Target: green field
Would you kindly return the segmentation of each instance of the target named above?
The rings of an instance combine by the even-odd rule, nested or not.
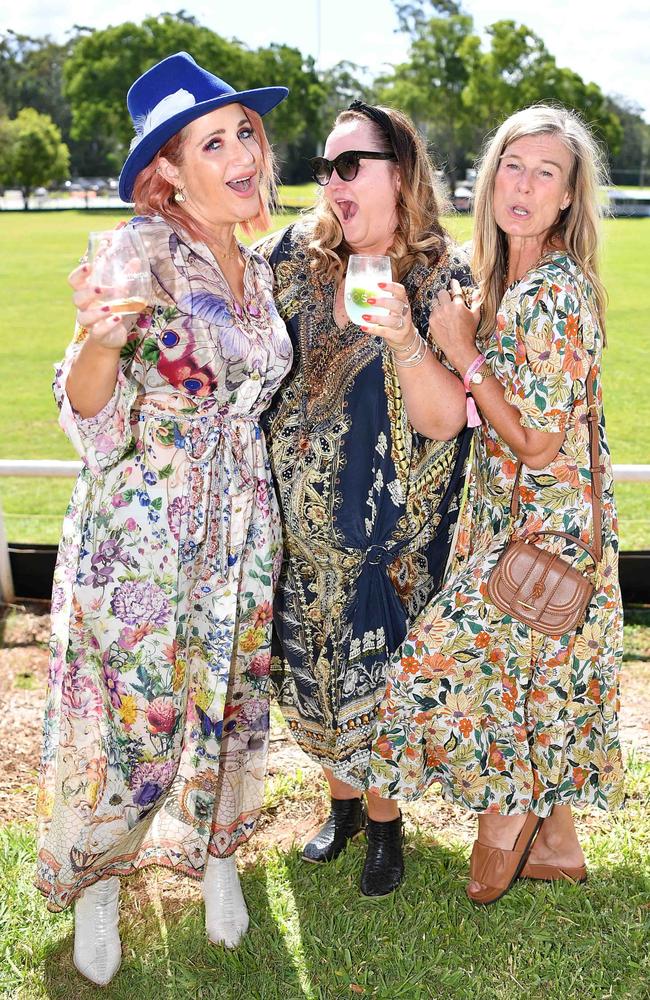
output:
[[[53,363],[61,357],[71,333],[74,313],[65,279],[85,247],[88,230],[108,228],[124,215],[82,211],[59,213],[0,213],[0,243],[3,248],[0,272],[5,314],[5,334],[0,344],[0,367],[3,391],[0,395],[0,458],[76,458],[56,422],[56,413],[50,390]],[[606,220],[604,273],[610,297],[608,334],[610,346],[605,357],[604,386],[609,439],[614,462],[650,464],[650,441],[646,432],[650,424],[650,382],[646,365],[648,341],[645,305],[647,262],[650,258],[650,224],[648,220]],[[72,485],[70,480],[0,479],[0,493],[8,536],[12,541],[57,542],[60,522]],[[647,548],[650,544],[647,484],[621,484],[618,489],[622,548]],[[314,191],[313,184],[282,190],[282,203],[292,207],[308,207]],[[448,226],[459,239],[467,239],[472,231],[469,217],[449,218]],[[276,217],[276,228],[295,218],[287,214]]]

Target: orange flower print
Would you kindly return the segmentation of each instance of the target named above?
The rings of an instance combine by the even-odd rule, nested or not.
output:
[[[546,747],[550,746],[551,741],[551,737],[549,733],[539,733],[536,737],[536,742],[541,746],[546,748]]]
[[[393,748],[391,743],[387,736],[382,734],[375,740],[374,749],[383,759],[391,759],[393,752]]]
[[[489,645],[490,640],[490,636],[488,632],[482,631],[476,636],[475,641],[475,646],[480,649],[485,648]]]
[[[473,725],[470,719],[466,718],[462,718],[459,723],[459,729],[462,735],[466,738],[472,733],[473,729]]]
[[[594,677],[589,682],[587,690],[588,699],[598,704],[601,702],[601,688],[599,680]]]
[[[516,704],[514,697],[510,694],[506,692],[501,695],[501,701],[508,711],[514,711]]]
[[[574,488],[578,486],[580,481],[578,466],[576,462],[568,458],[562,460],[558,460],[553,463],[553,471],[556,477],[559,481],[568,483]]]
[[[584,768],[578,767],[574,767],[572,771],[572,777],[577,789],[581,789],[587,779],[588,773]]]
[[[446,675],[448,676],[452,674],[456,664],[454,658],[450,657],[446,658],[439,653],[425,654],[422,659],[421,672],[423,677],[430,678]]]
[[[436,768],[448,762],[448,753],[442,745],[436,745],[432,747],[427,745],[425,754],[426,766],[429,768]]]
[[[547,702],[548,698],[546,692],[538,689],[533,692],[531,696],[532,700],[538,704],[543,704]]]
[[[503,753],[498,747],[496,743],[491,743],[489,751],[488,759],[490,767],[500,771],[504,768],[505,762],[505,758]]]
[[[565,335],[568,340],[571,339],[576,340],[578,333],[578,318],[576,314],[571,314],[566,318],[565,329]]]
[[[420,661],[413,656],[402,657],[400,662],[402,673],[414,675],[418,673],[420,668]]]
[[[585,375],[585,368],[584,355],[575,348],[569,348],[565,353],[563,360],[563,370],[569,373],[574,380],[578,380]]]

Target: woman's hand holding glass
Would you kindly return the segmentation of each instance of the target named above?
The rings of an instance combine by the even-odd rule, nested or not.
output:
[[[97,344],[105,348],[119,350],[124,345],[137,317],[146,307],[151,297],[151,276],[145,247],[139,234],[129,228],[91,234],[89,238],[88,261],[72,272],[68,280],[74,290],[73,300],[78,309],[77,322],[88,330],[89,337]]]
[[[381,282],[378,287],[386,294],[379,297],[369,297],[366,301],[368,311],[362,315],[362,330],[374,336],[381,336],[391,350],[400,352],[408,348],[418,332],[413,323],[407,294],[403,285],[397,282]],[[369,311],[374,307],[382,309],[382,314]]]

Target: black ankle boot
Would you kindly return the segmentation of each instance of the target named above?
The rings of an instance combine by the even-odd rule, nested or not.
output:
[[[345,849],[349,840],[358,834],[365,827],[366,819],[365,809],[362,800],[358,798],[340,800],[332,798],[330,815],[315,837],[305,845],[302,854],[304,860],[314,863],[323,863],[333,860]]]
[[[397,819],[387,822],[379,822],[368,819],[366,831],[368,846],[361,882],[361,891],[364,896],[378,897],[388,895],[396,889],[404,878],[404,863],[402,850],[403,834],[401,814]]]

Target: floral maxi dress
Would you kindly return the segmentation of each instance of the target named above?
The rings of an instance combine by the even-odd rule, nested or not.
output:
[[[486,421],[478,428],[466,502],[461,514],[457,553],[444,587],[413,625],[391,667],[368,772],[368,787],[385,797],[416,798],[433,782],[441,784],[444,796],[476,812],[549,814],[555,804],[617,808],[623,801],[622,765],[618,731],[618,674],[622,652],[622,611],[617,572],[618,545],[611,465],[602,410],[601,371],[602,342],[592,288],[572,258],[556,253],[507,289],[497,317],[496,331],[482,350],[493,372],[505,387],[505,400],[518,409],[523,427],[566,433],[558,455],[544,470],[522,469],[517,533],[545,529],[564,531],[588,542],[593,536],[585,381],[591,367],[599,418],[600,459],[603,469],[602,523],[603,555],[586,621],[575,633],[549,638],[497,610],[487,599],[486,581],[509,536],[511,499],[517,463],[514,454]],[[550,544],[576,565],[591,566],[581,548],[558,540]]]
[[[279,519],[259,417],[291,364],[291,344],[273,303],[270,268],[261,257],[241,247],[246,261],[243,308],[234,298],[209,249],[157,219],[132,220],[147,245],[152,271],[153,301],[126,343],[114,397],[94,419],[79,419],[65,396],[65,379],[85,331],[79,333],[55,379],[62,425],[85,462],[63,525],[53,591],[51,656],[38,807],[40,830],[37,883],[54,911],[68,906],[84,888],[106,875],[127,875],[148,864],[162,865],[200,879],[208,853],[226,857],[252,834],[261,804],[268,738],[268,698],[272,593],[282,557]]]

